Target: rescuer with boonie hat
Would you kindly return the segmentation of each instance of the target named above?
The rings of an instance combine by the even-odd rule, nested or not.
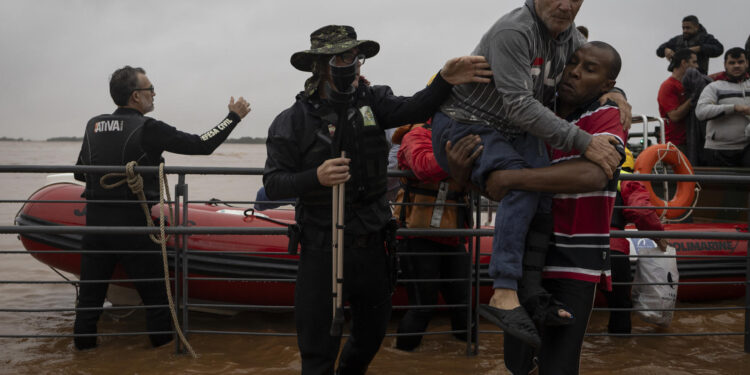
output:
[[[410,123],[425,122],[450,94],[453,86],[463,82],[489,82],[489,65],[482,56],[466,56],[449,60],[438,73],[433,84],[410,97],[395,96],[389,86],[370,85],[359,75],[364,59],[377,55],[380,44],[369,40],[360,40],[351,26],[329,25],[318,29],[310,35],[310,49],[292,54],[290,62],[296,69],[312,73],[293,105],[279,114],[270,126],[266,144],[268,153],[263,178],[266,193],[271,200],[297,198],[295,235],[290,237],[290,251],[295,252],[299,241],[300,256],[295,289],[295,320],[303,374],[364,374],[381,345],[391,315],[391,296],[393,285],[395,234],[390,224],[391,210],[386,200],[388,146],[384,130]],[[348,302],[351,308],[351,333],[340,355],[342,315],[334,301]],[[343,274],[332,274],[334,228],[343,232],[343,241],[338,240],[337,255],[343,249]],[[343,225],[333,225],[333,186],[340,192],[344,191]],[[344,284],[342,293],[333,290],[332,282]]]

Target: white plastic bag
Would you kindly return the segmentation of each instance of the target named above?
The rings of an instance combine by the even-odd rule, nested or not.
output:
[[[635,309],[645,309],[645,311],[636,311],[637,315],[644,321],[666,327],[670,324],[673,317],[673,311],[664,311],[659,309],[673,309],[676,301],[679,277],[675,258],[661,257],[639,257],[643,255],[668,255],[675,256],[675,247],[668,246],[666,252],[662,252],[651,240],[641,241],[637,244],[649,245],[645,242],[650,242],[654,246],[635,246],[639,256],[636,265],[636,271],[633,283],[665,283],[660,285],[634,285],[632,289],[633,305]],[[648,311],[655,308],[660,311]]]

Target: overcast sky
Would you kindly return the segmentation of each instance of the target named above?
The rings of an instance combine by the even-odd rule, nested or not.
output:
[[[243,96],[251,102],[252,111],[231,136],[265,137],[270,123],[278,113],[292,104],[295,94],[301,90],[308,73],[298,72],[288,63],[292,53],[309,48],[309,33],[326,24],[354,25],[360,39],[373,39],[381,44],[380,54],[368,61],[361,72],[374,84],[389,84],[397,95],[410,95],[423,86],[448,58],[470,53],[489,26],[502,15],[523,4],[523,0],[484,1],[476,0],[349,0],[289,1],[285,0],[211,1],[0,0],[0,136],[40,139],[57,136],[82,136],[86,121],[94,115],[111,112],[114,108],[108,92],[108,79],[113,70],[128,64],[145,68],[156,89],[155,110],[150,115],[186,131],[199,133],[216,124],[226,113],[229,96]],[[750,0],[587,0],[579,13],[575,23],[589,27],[591,39],[609,42],[623,55],[623,69],[617,84],[627,92],[635,113],[658,114],[656,95],[660,83],[668,76],[666,60],[655,57],[656,46],[681,32],[681,18],[692,13],[727,48],[744,45],[750,31]],[[722,59],[711,59],[710,72],[722,70]]]

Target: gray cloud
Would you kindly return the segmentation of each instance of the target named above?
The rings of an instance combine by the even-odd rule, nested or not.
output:
[[[210,1],[53,1],[3,0],[0,5],[0,136],[44,139],[49,137],[81,135],[86,121],[94,115],[113,111],[107,88],[108,75],[115,69],[127,64],[144,67],[156,88],[156,110],[152,115],[183,130],[199,133],[223,117],[230,95],[247,97],[254,110],[232,136],[264,136],[274,116],[292,103],[294,95],[301,89],[307,74],[294,70],[288,62],[292,52],[308,48],[310,31],[329,23],[354,25],[361,38],[378,40],[382,47],[380,55],[368,61],[362,72],[375,84],[390,84],[398,95],[408,95],[421,88],[448,58],[469,53],[487,28],[501,15],[522,4],[523,0],[497,1],[392,1]],[[693,13],[727,47],[743,45],[750,31],[745,17],[750,11],[747,1],[723,0],[720,4],[698,0],[632,1],[588,0],[583,6],[576,23],[589,27],[592,39],[608,41],[622,53],[624,65],[618,84],[627,91],[635,113],[657,114],[656,91],[668,74],[664,60],[654,56],[657,45],[679,33],[682,16]],[[711,61],[711,71],[722,70],[721,58]]]

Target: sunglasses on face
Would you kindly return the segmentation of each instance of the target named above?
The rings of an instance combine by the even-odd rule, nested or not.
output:
[[[151,91],[149,92],[154,93],[154,87],[152,84],[150,87],[142,88],[137,88],[133,90],[133,92],[138,91]]]
[[[350,64],[354,63],[355,60],[359,60],[361,65],[364,65],[365,61],[365,55],[361,54],[356,54],[352,52],[346,52],[339,55],[338,55],[341,60],[346,64]]]

